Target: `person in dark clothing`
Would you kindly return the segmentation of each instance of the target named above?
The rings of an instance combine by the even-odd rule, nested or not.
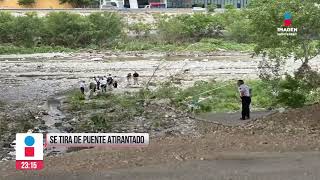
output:
[[[113,87],[116,88],[117,88],[118,84],[117,81],[114,81],[113,83]]]
[[[241,120],[251,119],[250,118],[250,112],[251,96],[251,89],[246,85],[245,85],[243,80],[238,80],[238,84],[240,96],[242,104],[242,111],[241,116],[242,114]]]
[[[110,73],[107,78],[107,82],[108,86],[111,86],[113,83],[113,79]]]
[[[133,74],[129,73],[127,75],[127,86],[131,85],[131,81],[132,75]]]
[[[94,77],[94,79],[96,82],[96,86],[97,90],[100,90],[100,77],[98,76],[99,77]]]
[[[138,80],[139,74],[135,71],[133,74],[134,85],[139,85]]]
[[[85,81],[80,81],[80,91],[83,95],[84,94],[85,88]]]

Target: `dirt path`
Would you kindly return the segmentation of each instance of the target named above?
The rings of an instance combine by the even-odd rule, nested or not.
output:
[[[216,113],[212,112],[208,113],[202,113],[198,115],[195,116],[197,119],[209,122],[211,122],[228,126],[236,126],[243,125],[255,120],[256,119],[264,117],[274,113],[274,111],[254,111],[252,112],[251,113],[251,119],[247,120],[240,120],[241,114],[241,112],[227,113]]]
[[[301,152],[297,153],[220,153],[211,159],[201,160],[194,160],[179,162],[173,162],[165,164],[151,165],[141,167],[118,169],[96,172],[92,173],[84,169],[76,172],[62,171],[58,173],[38,174],[27,173],[23,175],[15,175],[4,178],[7,180],[29,180],[27,179],[40,180],[74,179],[81,180],[152,180],[172,180],[170,179],[181,180],[207,179],[216,180],[268,180],[272,179],[291,180],[315,180],[320,178],[319,168],[320,156],[320,152]],[[109,162],[105,162],[106,166]]]

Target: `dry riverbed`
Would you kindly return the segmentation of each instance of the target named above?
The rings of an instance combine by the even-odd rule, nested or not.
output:
[[[141,75],[141,87],[145,84],[153,74],[156,68],[155,76],[151,81],[156,85],[172,76],[184,72],[179,78],[182,87],[191,86],[195,81],[202,80],[213,80],[220,81],[236,79],[257,79],[259,70],[258,66],[261,59],[260,57],[251,58],[251,54],[234,52],[196,53],[152,53],[130,52],[125,53],[113,52],[92,52],[90,53],[69,53],[21,55],[6,55],[0,56],[0,106],[1,110],[0,115],[2,129],[7,129],[11,127],[15,127],[17,121],[22,117],[27,118],[30,124],[24,125],[23,131],[31,125],[40,127],[52,131],[61,131],[56,129],[57,123],[62,124],[65,116],[60,110],[64,98],[63,94],[71,89],[78,88],[78,84],[80,80],[90,81],[93,76],[103,76],[109,74],[116,76],[119,82],[119,89],[114,92],[121,92],[135,90],[139,88],[126,87],[126,82],[125,78],[127,74],[136,70]],[[1,154],[7,153],[10,149],[8,144],[14,139],[14,135],[17,131],[21,132],[22,128],[10,128],[14,131],[1,136],[1,147],[3,147]],[[290,61],[286,66],[285,71],[291,72],[299,66],[299,62]],[[192,131],[196,128],[194,120],[189,120],[184,121]],[[316,59],[311,63],[312,67],[319,70],[320,64]],[[170,115],[171,120],[176,120],[175,116]],[[170,124],[174,127],[178,124]],[[181,126],[182,130],[186,126]],[[24,118],[20,121],[24,122]]]

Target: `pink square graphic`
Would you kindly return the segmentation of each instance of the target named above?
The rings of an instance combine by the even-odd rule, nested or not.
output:
[[[28,157],[33,157],[34,155],[34,147],[25,147],[25,156]]]

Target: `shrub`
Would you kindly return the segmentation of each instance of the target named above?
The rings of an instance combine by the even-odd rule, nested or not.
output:
[[[289,107],[296,108],[301,107],[306,103],[307,95],[310,93],[311,89],[302,81],[292,76],[288,75],[287,74],[285,79],[280,81],[279,84],[279,92],[277,96],[278,103],[282,104]]]
[[[84,93],[83,95],[80,91],[74,90],[76,91],[71,92],[69,96],[68,97],[69,101],[71,105],[71,108],[74,110],[80,110],[84,104],[85,97]]]
[[[95,0],[59,0],[61,4],[65,3],[69,3],[70,4],[74,7],[82,8],[89,5],[96,4],[97,4],[97,1]]]
[[[217,5],[215,4],[209,4],[207,7],[207,11],[210,12],[215,12],[215,10],[217,7]]]
[[[90,29],[90,24],[85,17],[78,14],[73,14],[65,12],[54,12],[48,14],[46,18],[45,25],[46,23],[45,29],[45,33],[44,37],[47,44],[52,45],[58,45],[70,47],[81,47],[85,46],[89,44],[91,40],[90,35],[91,34]]]
[[[35,3],[35,0],[18,0],[18,4],[21,5],[25,6],[29,6]]]
[[[158,26],[158,30],[161,38],[166,41],[170,42],[194,40],[198,40],[204,37],[217,37],[221,36],[221,23],[219,19],[215,16],[199,13],[191,15],[179,15],[175,17],[169,17],[165,16],[159,19]]]
[[[128,29],[131,31],[132,31],[138,36],[147,36],[149,35],[151,30],[152,30],[152,26],[151,24],[147,24],[140,22],[136,23],[134,23],[130,25],[129,25]]]
[[[100,131],[106,131],[111,130],[112,127],[111,122],[109,122],[108,118],[103,114],[96,114],[94,115],[90,118],[97,130],[98,129]]]
[[[44,25],[43,21],[42,19],[38,17],[36,13],[29,13],[25,16],[19,16],[13,19],[11,29],[10,28],[11,34],[11,42],[17,45],[21,45],[21,44],[27,47],[31,47],[38,44],[41,40],[42,29]]]
[[[13,35],[12,37],[13,30],[12,32],[13,25],[13,21],[15,17],[13,17],[10,13],[6,12],[0,12],[0,43],[8,43],[12,42]]]
[[[93,13],[88,16],[88,19],[91,25],[90,33],[92,36],[91,43],[95,43],[99,45],[109,45],[117,38],[122,34],[123,30],[123,23],[121,17],[117,14],[115,13],[106,12],[102,13]]]
[[[251,40],[252,33],[251,26],[251,21],[248,17],[247,12],[244,10],[238,10],[231,6],[232,8],[227,9],[226,12],[221,14],[217,15],[221,20],[222,21],[222,25],[226,31],[225,36],[230,39],[243,43],[244,42],[250,42]]]

